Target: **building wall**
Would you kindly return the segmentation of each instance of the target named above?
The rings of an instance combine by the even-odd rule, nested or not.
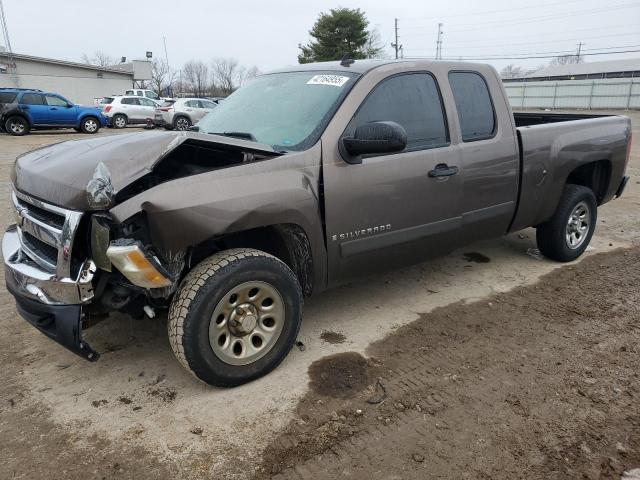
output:
[[[620,79],[581,80],[573,80],[512,82],[504,83],[510,103],[513,108],[551,108],[604,109],[640,109],[640,78],[622,78]]]
[[[0,87],[7,87],[34,88],[58,93],[75,103],[87,105],[92,105],[95,98],[115,94],[123,94],[125,90],[132,87],[132,75],[127,73],[117,73],[85,68],[21,59],[16,59],[17,75],[17,86],[13,75],[6,73],[0,73]]]

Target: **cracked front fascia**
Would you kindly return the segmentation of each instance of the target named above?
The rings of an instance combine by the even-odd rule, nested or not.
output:
[[[297,224],[305,231],[311,245],[314,267],[314,285],[323,286],[325,282],[326,254],[318,196],[321,156],[321,146],[319,141],[315,146],[303,152],[294,152],[264,161],[239,165],[170,181],[156,186],[127,200],[110,211],[115,221],[122,222],[141,211],[145,213],[148,220],[151,237],[159,251],[168,257],[217,236],[264,226],[280,224]]]

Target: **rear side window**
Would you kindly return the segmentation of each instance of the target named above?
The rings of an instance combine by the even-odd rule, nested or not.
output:
[[[495,132],[495,114],[487,85],[483,77],[475,72],[449,72],[449,81],[454,97],[462,134],[462,141],[467,142],[491,138]]]
[[[133,95],[134,91],[133,93],[133,90],[127,90],[126,92],[125,90],[125,95]]]
[[[201,108],[212,109],[218,106],[216,103],[210,101],[206,101],[200,100],[199,102]]]
[[[121,100],[121,104],[132,105],[139,105],[138,99],[136,98],[122,98]]]
[[[110,104],[113,102],[114,98],[112,97],[103,97],[99,102],[99,104],[106,105],[106,104]]]
[[[347,130],[351,135],[358,126],[366,123],[378,121],[394,121],[404,127],[408,136],[407,150],[415,150],[432,148],[448,144],[448,136],[440,93],[434,78],[429,73],[413,73],[395,76],[382,81],[365,100]]]
[[[5,93],[0,93],[0,103],[6,104],[13,103],[17,95],[17,93],[13,92],[3,92]]]
[[[21,103],[29,105],[43,105],[45,104],[44,100],[44,96],[39,94],[32,94],[28,93],[23,95]]]
[[[199,108],[199,104],[197,100],[188,100],[190,101],[186,101],[184,105],[187,107],[192,108]]]

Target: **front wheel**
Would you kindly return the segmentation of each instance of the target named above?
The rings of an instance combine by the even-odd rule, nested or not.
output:
[[[214,254],[197,265],[184,279],[172,302],[169,313],[168,331],[172,350],[182,365],[198,378],[208,384],[221,387],[231,387],[243,384],[266,374],[275,368],[286,356],[294,345],[301,324],[303,299],[301,289],[296,277],[289,267],[278,259],[262,251],[251,249],[231,249]]]
[[[93,134],[98,132],[100,128],[100,124],[98,120],[94,117],[88,117],[83,119],[81,123],[80,128],[83,133],[89,134]]]
[[[551,259],[562,262],[567,262],[577,259],[586,249],[594,233],[597,219],[597,204],[595,196],[592,190],[584,186],[568,184],[565,188],[555,213],[547,222],[538,226],[536,233],[538,247],[542,254]]]
[[[126,127],[127,126],[128,120],[126,116],[121,114],[116,114],[113,118],[112,123],[113,127],[117,129],[121,129]]]

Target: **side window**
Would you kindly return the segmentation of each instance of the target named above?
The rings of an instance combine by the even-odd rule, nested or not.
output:
[[[137,98],[133,98],[129,97],[130,98],[123,98],[121,99],[121,103],[127,105],[139,105],[139,102]]]
[[[155,107],[157,106],[156,103],[151,100],[150,100],[147,98],[141,98],[137,100],[139,101],[141,105],[151,107]]]
[[[67,106],[67,102],[61,98],[56,96],[50,95],[46,95],[46,101],[49,106],[60,106],[65,107]]]
[[[462,140],[466,142],[491,138],[495,131],[495,115],[489,91],[486,82],[480,74],[473,72],[449,72],[449,81],[454,97],[462,134]]]
[[[22,104],[33,105],[43,105],[45,104],[43,95],[37,94],[24,94],[21,102]]]
[[[139,96],[143,96],[143,93],[141,91],[137,91],[136,90],[135,95]]]
[[[381,82],[365,100],[347,128],[347,132],[352,134],[356,127],[363,124],[376,121],[394,121],[404,127],[408,136],[407,150],[415,150],[433,148],[448,144],[448,136],[441,98],[437,85],[433,76],[426,73],[411,73],[391,77]]]
[[[156,100],[160,99],[159,98],[157,94],[155,92],[151,91],[146,91],[145,93],[146,97]]]
[[[191,108],[199,108],[199,104],[197,100],[191,100],[185,102],[185,106]]]
[[[0,104],[8,104],[13,103],[17,95],[16,93],[10,92],[0,92]]]
[[[217,104],[213,102],[209,101],[199,100],[201,108],[212,109],[218,106],[217,105]]]

